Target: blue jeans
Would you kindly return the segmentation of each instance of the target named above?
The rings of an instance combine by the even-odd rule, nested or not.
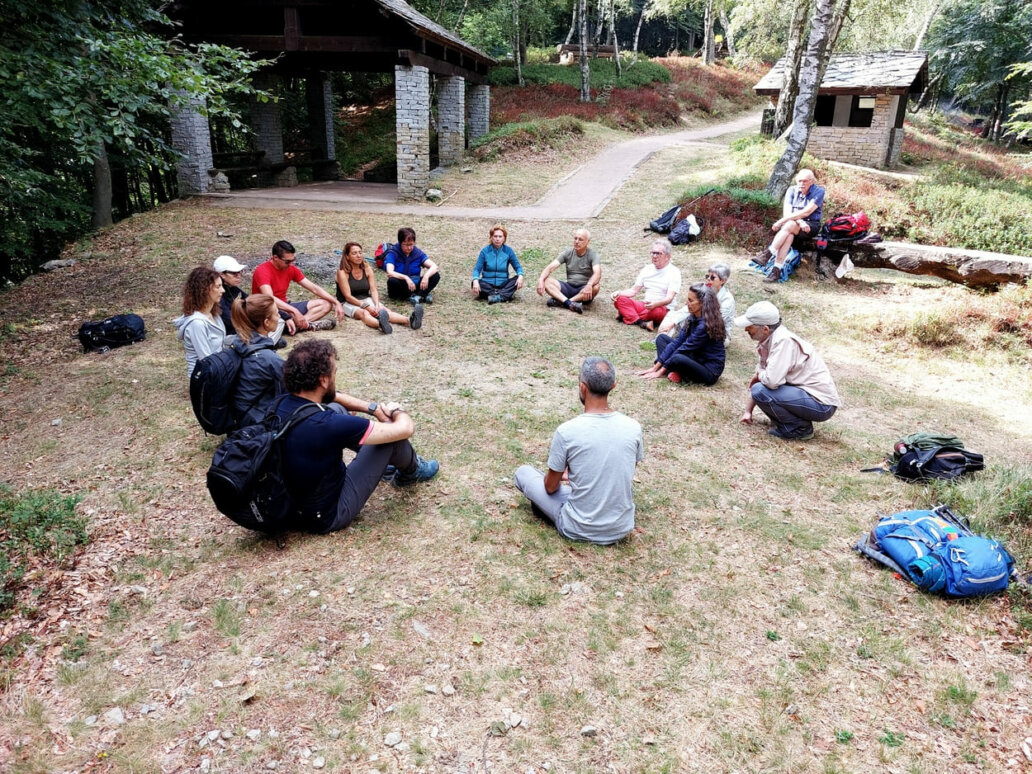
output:
[[[813,422],[822,422],[830,419],[836,410],[836,406],[822,404],[801,388],[785,384],[773,390],[758,382],[751,387],[751,395],[756,404],[770,419],[779,435],[786,438],[799,437],[813,432]]]

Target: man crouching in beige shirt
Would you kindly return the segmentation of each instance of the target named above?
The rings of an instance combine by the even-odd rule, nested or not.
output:
[[[786,440],[808,440],[814,436],[813,422],[822,422],[831,418],[841,402],[828,368],[814,346],[782,326],[779,310],[769,301],[761,301],[750,306],[744,315],[735,318],[735,325],[744,329],[750,338],[757,342],[758,366],[749,383],[750,397],[741,420],[743,424],[753,424],[753,409],[757,406],[769,417],[772,426],[768,434]]]

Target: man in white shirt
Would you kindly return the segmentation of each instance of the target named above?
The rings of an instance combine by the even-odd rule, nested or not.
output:
[[[658,239],[653,242],[650,253],[651,265],[646,265],[639,273],[632,287],[616,291],[611,296],[617,311],[617,319],[629,325],[635,324],[651,332],[662,321],[668,310],[668,305],[672,303],[681,288],[681,274],[678,268],[671,263],[671,243],[666,239]],[[644,289],[644,301],[639,301],[634,297]]]

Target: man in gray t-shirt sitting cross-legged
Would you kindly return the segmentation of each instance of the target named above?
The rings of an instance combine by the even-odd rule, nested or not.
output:
[[[552,439],[546,474],[529,465],[523,465],[516,471],[514,484],[530,500],[536,514],[550,521],[564,537],[601,544],[611,544],[625,537],[634,527],[635,507],[632,496],[632,481],[636,465],[644,457],[642,431],[638,422],[608,407],[608,395],[615,385],[615,371],[611,362],[601,357],[589,357],[584,360],[579,377],[579,396],[585,412],[559,426]]]
[[[562,253],[543,269],[538,279],[536,289],[539,296],[548,295],[547,306],[552,307],[563,307],[578,314],[583,314],[583,305],[589,305],[600,290],[601,269],[600,260],[596,252],[589,247],[591,236],[587,229],[577,229],[574,235],[573,246]],[[567,280],[562,282],[551,274],[562,264],[566,264]]]

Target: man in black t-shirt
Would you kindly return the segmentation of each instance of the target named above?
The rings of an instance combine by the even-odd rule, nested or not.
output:
[[[390,466],[394,467],[393,484],[403,486],[432,479],[440,469],[437,461],[419,458],[408,439],[414,432],[414,423],[403,407],[393,402],[382,404],[361,400],[336,390],[336,349],[328,340],[313,339],[300,342],[292,349],[284,367],[284,381],[289,394],[279,401],[276,412],[284,421],[306,403],[317,403],[323,410],[299,420],[283,438],[284,474],[289,492],[298,510],[299,529],[322,534],[344,528],[356,517]],[[343,464],[342,453],[346,447],[358,453],[349,465]],[[350,415],[349,411],[365,412],[374,419],[366,419]]]

